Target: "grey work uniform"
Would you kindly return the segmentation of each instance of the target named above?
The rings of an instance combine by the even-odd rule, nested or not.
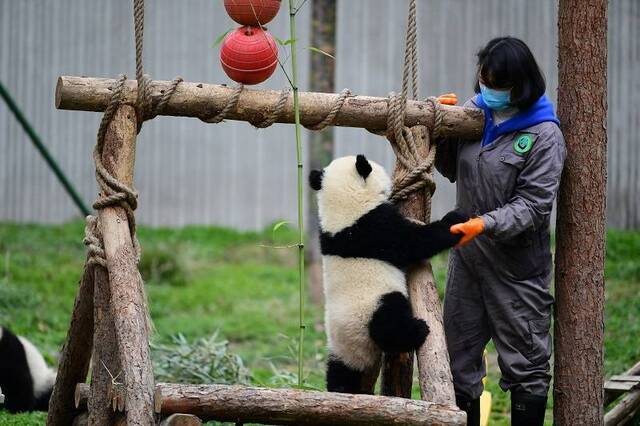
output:
[[[439,142],[435,166],[442,174],[457,185],[457,207],[470,216],[480,216],[485,224],[485,232],[465,246],[451,251],[444,307],[444,323],[456,394],[460,397],[473,400],[480,396],[483,390],[482,377],[486,374],[483,363],[483,351],[489,339],[493,339],[498,355],[498,362],[502,375],[500,385],[503,390],[542,396],[547,396],[550,378],[551,337],[549,331],[553,298],[549,292],[552,270],[552,259],[550,251],[550,216],[566,154],[563,136],[555,122],[544,122],[517,132],[504,134],[483,148],[480,141],[472,142],[446,140]],[[530,144],[526,152],[515,145],[523,135]],[[476,106],[472,99],[464,106]]]

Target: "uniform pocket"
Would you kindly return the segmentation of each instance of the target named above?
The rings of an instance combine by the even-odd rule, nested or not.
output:
[[[501,163],[514,167],[518,170],[522,169],[524,165],[525,161],[525,157],[514,153],[508,152],[504,152],[500,154],[499,159]]]
[[[536,245],[532,239],[526,235],[522,234],[508,240],[498,242],[497,245],[500,255],[499,267],[503,268],[506,273],[516,280],[524,280],[538,276],[545,272],[543,260],[538,251]]]
[[[540,364],[548,361],[551,355],[552,343],[550,332],[551,316],[541,318],[528,320],[528,351],[526,355],[527,359],[533,364]]]

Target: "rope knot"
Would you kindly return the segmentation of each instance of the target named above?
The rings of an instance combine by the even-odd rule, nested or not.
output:
[[[106,258],[103,245],[102,240],[97,222],[98,220],[96,216],[90,215],[86,217],[85,234],[83,241],[84,244],[87,248],[87,264],[92,266],[99,265],[105,268],[107,268]]]

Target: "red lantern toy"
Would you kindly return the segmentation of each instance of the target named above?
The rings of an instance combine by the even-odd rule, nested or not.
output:
[[[268,24],[277,14],[281,4],[281,0],[225,0],[224,4],[227,12],[234,21],[242,25],[258,26]]]
[[[277,65],[278,49],[274,38],[267,32],[258,27],[240,27],[226,36],[221,47],[220,58],[222,66],[226,74],[234,81],[245,84],[257,84],[263,82],[272,75]]]

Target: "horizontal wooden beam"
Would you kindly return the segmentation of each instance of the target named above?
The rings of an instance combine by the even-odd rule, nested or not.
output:
[[[223,109],[234,89],[224,85],[182,82],[177,88],[161,115],[193,117],[211,116]],[[101,112],[105,110],[116,83],[115,79],[63,76],[58,79],[55,98],[55,104],[58,109]],[[387,98],[364,96],[349,96],[335,120],[335,126],[365,128],[375,130],[382,130],[386,128],[388,110]],[[483,113],[479,109],[442,105],[442,122],[441,135],[448,137],[458,137],[468,139],[479,139],[483,128]],[[227,119],[257,123],[264,120],[280,97],[280,91],[245,88],[239,98],[237,105],[228,114]],[[331,110],[338,95],[327,93],[300,92],[301,121],[303,125],[311,126],[322,121]],[[409,101],[407,106],[406,126],[423,125],[431,127],[434,121],[434,113],[427,102],[419,101]],[[282,123],[294,123],[293,101],[290,96],[277,122]],[[152,98],[157,99],[170,88],[171,81],[154,81],[151,85]],[[134,79],[126,81],[125,102],[133,104],[136,97],[137,83]]]
[[[455,406],[401,398],[294,390],[290,389],[274,389],[231,385],[198,385],[157,383],[155,393],[155,412],[166,416],[177,413],[192,414],[205,421],[220,421],[285,425],[409,425],[466,425],[466,414]],[[85,384],[79,384],[76,389],[76,405],[79,409],[85,407],[89,389]]]
[[[456,407],[402,398],[282,389],[274,389],[240,386],[206,385],[162,384],[156,387],[156,412],[164,414],[177,413],[187,413],[196,415],[203,420],[232,421],[243,423],[259,423],[285,425],[398,425],[462,425],[466,424],[466,415]]]

